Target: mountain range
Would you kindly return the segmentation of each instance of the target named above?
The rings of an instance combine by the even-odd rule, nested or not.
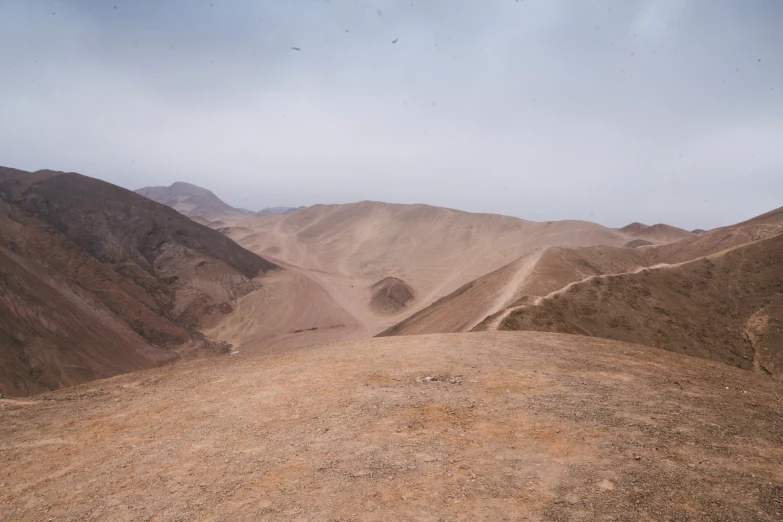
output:
[[[543,222],[429,206],[365,201],[340,205],[321,205],[261,215],[227,205],[208,190],[184,183],[133,192],[74,172],[0,170],[0,496],[0,520],[121,520],[197,518],[251,520],[780,520],[783,485],[783,207],[731,226],[691,232],[667,225],[633,223],[617,230],[586,221]]]

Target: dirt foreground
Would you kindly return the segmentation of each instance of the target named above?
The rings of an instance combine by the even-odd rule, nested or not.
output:
[[[302,521],[645,520],[783,520],[783,383],[725,365],[650,348],[602,339],[534,332],[495,332],[374,339],[267,354],[229,356],[130,374],[23,400],[0,399],[0,520],[298,520]]]

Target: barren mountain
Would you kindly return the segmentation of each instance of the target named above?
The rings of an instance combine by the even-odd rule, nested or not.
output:
[[[307,208],[303,206],[297,207],[290,207],[280,206],[278,207],[273,207],[265,208],[261,210],[256,212],[248,211],[251,215],[262,216],[275,215],[288,214]]]
[[[220,199],[209,190],[184,182],[176,182],[168,187],[162,186],[142,188],[134,191],[143,196],[170,207],[190,217],[200,217],[210,221],[221,219],[246,217],[249,212],[232,207]]]
[[[684,240],[650,249],[647,253],[650,257],[651,263],[673,263],[686,261],[720,252],[736,246],[768,238],[783,232],[783,207],[771,211],[735,225],[713,229],[691,237]]]
[[[578,248],[548,247],[523,257],[497,270],[468,283],[457,290],[382,332],[380,336],[460,332],[472,329],[496,329],[502,320],[514,309],[573,283],[590,277],[628,272],[662,263],[675,263],[716,253],[740,244],[745,244],[783,231],[783,210],[779,209],[734,226],[718,229],[671,244],[634,249],[595,246]],[[647,225],[634,224],[628,226],[637,229]]]
[[[576,221],[538,223],[505,216],[470,213],[424,205],[400,205],[365,201],[360,203],[341,205],[316,205],[288,215],[248,218],[220,230],[246,248],[274,261],[297,267],[308,277],[321,286],[371,334],[377,333],[471,281],[543,246],[556,245],[625,245],[632,237],[593,223]],[[388,278],[404,281],[410,294],[401,308],[375,307],[376,283]]]
[[[783,233],[773,237],[689,262],[670,265],[664,264],[620,274],[590,277],[513,309],[499,322],[499,328],[506,330],[534,330],[582,334],[655,346],[781,377],[783,370]]]
[[[376,339],[251,356],[221,357],[139,372],[23,400],[0,400],[0,519],[24,521],[57,520],[361,520],[372,521],[421,520],[570,521],[629,520],[777,521],[783,516],[783,384],[730,366],[647,347],[587,337],[527,332],[504,332]]]
[[[635,235],[641,232],[650,227],[650,226],[643,223],[638,222],[634,222],[622,228],[618,229],[621,232],[631,235]]]
[[[101,181],[76,174],[47,171],[33,173],[0,168],[0,308],[0,392],[9,395],[32,393],[156,365],[179,358],[225,350],[224,345],[211,343],[197,331],[231,312],[234,300],[258,288],[257,276],[277,266],[242,248],[219,233],[190,220],[174,210],[126,190]]]
[[[622,248],[597,246],[579,248],[545,247],[523,257],[499,269],[468,283],[454,292],[384,331],[379,336],[466,332],[475,327],[487,317],[502,311],[528,296],[545,295],[570,283],[592,275],[621,272],[647,264],[645,256],[638,251]]]
[[[642,240],[657,244],[664,244],[678,241],[693,236],[692,232],[665,224],[658,224],[650,226],[636,222],[619,229],[619,231],[630,235]]]
[[[256,212],[248,209],[232,207],[223,201],[210,191],[204,188],[184,182],[176,182],[168,187],[163,186],[139,188],[135,192],[155,201],[168,206],[204,224],[215,221],[240,219],[250,216],[263,216],[293,213],[306,207],[286,207],[282,206],[266,208]]]

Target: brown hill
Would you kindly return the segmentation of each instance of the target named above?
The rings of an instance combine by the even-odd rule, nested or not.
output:
[[[545,295],[569,283],[594,275],[619,272],[633,269],[646,263],[646,257],[637,251],[620,248],[596,246],[579,248],[549,247],[539,250],[475,280],[383,332],[379,336],[462,332],[469,331],[488,317],[502,311],[528,296]]]
[[[638,239],[630,241],[624,245],[627,248],[638,248],[644,246],[649,246],[655,244],[651,242],[643,239]]]
[[[412,288],[400,279],[392,277],[387,277],[371,286],[372,294],[370,306],[375,312],[382,314],[392,314],[397,313],[406,307],[408,303],[414,300],[414,294]]]
[[[633,237],[593,223],[576,221],[538,223],[505,216],[471,213],[424,205],[401,205],[365,201],[347,205],[316,205],[288,215],[249,218],[221,230],[244,247],[265,257],[298,269],[336,299],[347,312],[371,334],[376,334],[475,279],[501,267],[538,248],[553,245],[579,246],[601,244],[622,246]],[[408,285],[414,298],[394,314],[372,308],[374,283],[389,277],[400,279]]]
[[[176,182],[167,187],[162,186],[139,188],[135,192],[147,198],[170,207],[190,217],[201,217],[211,222],[220,219],[248,217],[252,212],[232,207],[223,201],[210,191],[201,187],[184,182]]]
[[[650,264],[663,263],[678,263],[710,255],[741,245],[768,238],[783,232],[783,207],[777,209],[735,225],[713,229],[680,241],[666,245],[662,245],[647,251],[650,258]]]
[[[4,283],[0,292],[0,392],[8,395],[27,394],[156,365],[185,356],[225,350],[222,345],[209,342],[196,331],[230,312],[235,299],[257,288],[256,276],[276,266],[245,250],[217,232],[193,222],[173,210],[119,187],[77,174],[46,171],[31,173],[0,167],[0,275]]]
[[[627,520],[752,520],[762,522],[780,521],[783,484],[783,384],[720,364],[652,348],[594,338],[529,332],[507,332],[376,339],[255,356],[224,357],[134,373],[24,400],[0,400],[0,519],[25,521],[56,520],[368,520],[539,520],[562,521]]]
[[[783,242],[783,234],[693,261],[672,265],[661,265],[628,273],[594,277],[574,283],[530,304],[523,304],[502,319],[498,328],[506,330],[532,330],[574,333],[638,343],[723,362],[734,366],[783,377]]]
[[[641,240],[645,240],[657,244],[664,244],[678,241],[693,236],[692,232],[665,224],[657,224],[650,226],[641,223],[635,222],[617,230],[623,233],[633,236]]]
[[[575,248],[553,247],[521,258],[497,270],[468,283],[457,290],[382,332],[379,336],[459,332],[473,329],[494,329],[514,308],[588,277],[633,271],[643,267],[669,262],[674,263],[716,253],[738,244],[744,244],[783,230],[783,212],[775,211],[750,221],[719,229],[672,244],[630,250],[607,247],[593,247]]]
[[[693,233],[683,229],[664,224],[655,224],[633,235],[640,239],[656,242],[660,244],[669,243],[682,240],[693,236]]]
[[[635,235],[650,227],[648,225],[638,222],[634,222],[622,228],[618,229],[621,232],[631,235]]]

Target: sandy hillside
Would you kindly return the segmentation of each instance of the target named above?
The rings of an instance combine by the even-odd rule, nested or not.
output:
[[[685,263],[658,265],[622,274],[589,277],[527,304],[522,304],[486,321],[479,329],[533,330],[583,334],[638,343],[714,360],[765,374],[783,378],[783,233],[773,237]]]
[[[481,329],[496,329],[501,321],[514,309],[578,281],[591,277],[637,271],[641,268],[661,264],[678,263],[714,254],[744,244],[748,244],[783,232],[783,209],[779,209],[742,223],[709,231],[669,244],[638,248],[590,247],[548,247],[523,257],[497,270],[468,283],[447,296],[382,332],[381,336],[432,333],[446,333],[467,331],[482,323]],[[640,223],[634,223],[622,229],[633,234],[649,226]]]
[[[209,337],[232,344],[235,349],[243,352],[278,349],[299,346],[304,346],[370,337],[372,333],[371,326],[361,322],[343,308],[335,297],[297,267],[284,265],[285,270],[272,273],[258,279],[261,288],[235,301],[234,311],[215,324],[203,330]]]
[[[377,339],[258,355],[218,358],[131,374],[29,399],[0,401],[0,519],[9,520],[341,520],[356,521],[437,520],[560,521],[633,520],[774,521],[783,518],[783,390],[781,383],[717,363],[646,347],[592,338],[525,332],[507,332]]]
[[[326,289],[357,322],[367,325],[372,333],[377,333],[471,281],[541,247],[552,245],[623,245],[633,237],[593,223],[577,221],[537,223],[499,215],[475,214],[424,205],[400,205],[372,202],[362,202],[348,205],[317,205],[288,215],[250,218],[220,230],[244,247],[269,259],[302,268],[312,280]],[[379,284],[387,278],[399,280],[398,289],[404,285],[412,296],[394,309],[372,305]]]
[[[693,236],[684,240],[650,249],[646,253],[650,259],[651,263],[674,263],[686,261],[717,253],[739,245],[746,244],[774,236],[783,232],[783,207],[782,207],[738,224],[714,229]]]
[[[467,284],[452,293],[381,333],[380,336],[432,333],[452,333],[469,331],[487,318],[517,304],[519,300],[534,296],[545,295],[570,283],[594,275],[622,272],[646,265],[647,260],[644,254],[634,249],[597,246],[577,248],[553,247],[542,248]]]

